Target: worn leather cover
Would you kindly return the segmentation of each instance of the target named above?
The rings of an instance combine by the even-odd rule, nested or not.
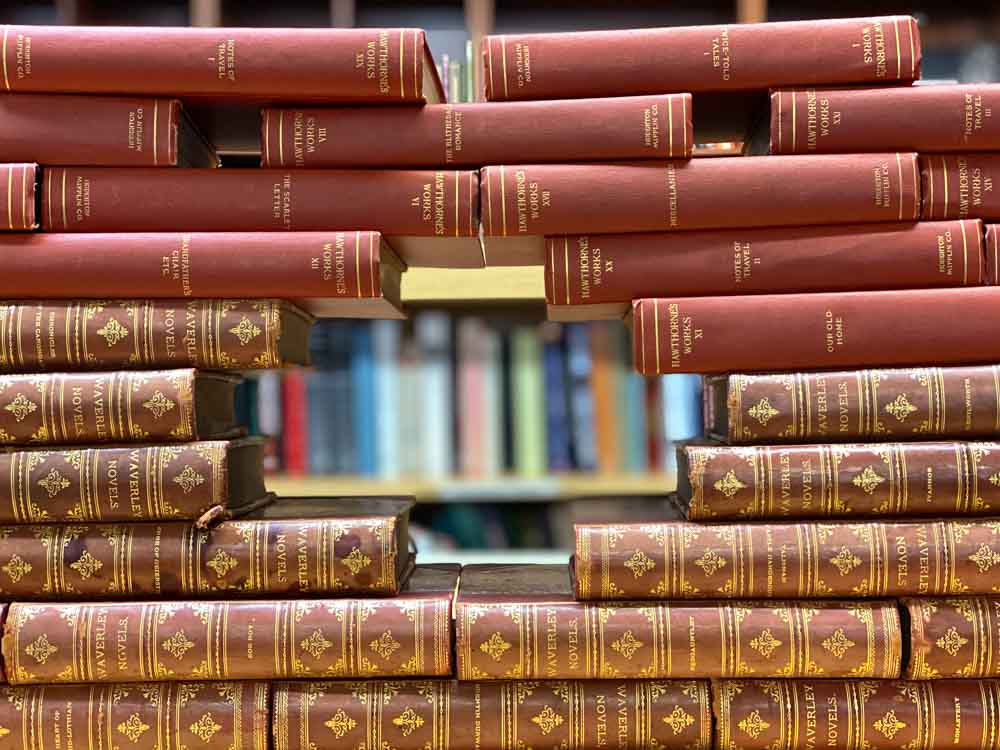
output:
[[[833,750],[852,750],[863,747],[872,750],[931,750],[947,747],[957,750],[995,750],[997,743],[998,703],[1000,699],[1000,684],[993,681],[883,682],[864,680],[737,681],[726,680],[713,685],[717,740],[719,750],[803,750],[820,746]]]
[[[324,595],[393,595],[399,592],[402,565],[409,553],[396,530],[401,518],[368,516],[351,519],[247,520],[225,521],[203,530],[193,523],[152,522],[120,525],[70,524],[0,526],[0,596],[11,600],[114,599],[155,596]],[[181,475],[188,487],[197,483],[197,472]]]
[[[222,432],[232,432],[232,404],[208,403],[196,396],[200,382],[217,382],[229,395],[237,379],[185,369],[163,371],[25,374],[0,375],[0,444],[80,444],[146,441],[182,442],[223,436],[207,428],[200,412],[216,410],[229,416]]]
[[[969,439],[994,436],[1000,424],[1000,368],[992,366],[924,367],[823,372],[791,372],[771,374],[734,374],[705,378],[705,425],[711,437],[736,443],[839,441],[873,438],[883,440],[952,438]]]
[[[961,233],[971,238],[983,232],[981,221],[967,221],[964,227],[955,221],[709,231],[552,236],[546,238],[545,271],[546,302],[551,305],[587,305],[626,302],[642,297],[674,295],[718,295],[979,285],[984,281],[983,254],[961,254]]]
[[[710,750],[712,723],[708,681],[616,681],[472,682],[438,680],[398,682],[279,682],[274,689],[274,750],[311,750],[322,747],[378,748],[383,742],[396,750],[594,750],[611,746],[624,750],[645,750],[653,747],[668,750]]]
[[[752,675],[763,677],[840,676],[899,677],[901,643],[899,613],[892,601],[844,602],[819,601],[586,603],[573,600],[567,567],[540,565],[479,565],[464,567],[456,608],[457,677],[463,679],[711,678]]]
[[[112,168],[62,167],[46,169],[43,182],[42,221],[44,230],[58,232],[172,232],[182,225],[185,231],[323,231],[343,229],[378,230],[384,234],[438,237],[475,237],[478,233],[478,174],[474,171],[394,170],[280,170]]]
[[[459,566],[418,566],[398,599],[316,599],[184,602],[130,602],[74,604],[11,604],[4,627],[3,655],[11,684],[209,680],[227,679],[399,677],[444,676],[451,674],[451,610]]]
[[[931,360],[942,365],[1000,361],[1000,343],[995,335],[1000,329],[1000,288],[982,287],[891,291],[642,299],[632,302],[634,361],[640,373],[753,371],[919,365]],[[981,252],[969,237],[968,253]]]
[[[908,599],[901,603],[909,620],[910,642],[910,653],[904,676],[910,679],[936,679],[954,677],[967,678],[1000,676],[1000,598],[994,597],[958,597],[950,599]],[[995,584],[994,593],[1000,593],[1000,586],[995,586],[996,572],[989,569],[1000,563],[1000,554],[985,546],[979,554],[983,569],[983,576]]]
[[[913,443],[834,444],[734,447],[692,445],[679,449],[680,467],[679,494],[688,507],[688,519],[698,520],[806,518],[856,516],[914,516],[981,515],[1000,512],[1000,442],[917,442]]]
[[[480,166],[515,161],[552,162],[691,157],[693,146],[691,94],[663,94],[654,96],[506,103],[467,103],[385,108],[355,107],[296,109],[265,109],[262,114],[263,167],[407,167]]]
[[[675,91],[709,91],[764,88],[788,85],[908,82],[919,78],[921,55],[920,40],[916,20],[908,16],[882,17],[564,33],[491,35],[483,39],[482,49],[486,96],[488,100],[549,99]]]
[[[773,91],[770,96],[770,153],[777,154],[834,153],[902,149],[923,152],[1000,151],[1000,127],[991,116],[992,109],[1000,107],[1000,84],[944,84],[938,85],[845,89],[831,88]]]
[[[0,231],[22,231],[35,229],[38,225],[35,208],[36,198],[36,184],[38,180],[39,166],[33,163],[9,163],[0,165]]]
[[[216,509],[234,511],[264,497],[263,479],[260,475],[260,440],[205,441],[165,445],[14,451],[0,453],[0,524],[106,521],[142,521],[187,519],[196,520]]]
[[[27,687],[4,687],[0,707],[0,724],[3,728],[0,746],[3,750],[79,747],[155,750],[170,747],[179,748],[220,747],[232,750],[268,750],[271,689],[266,682],[168,683]]]
[[[521,164],[485,167],[481,172],[484,234],[488,236],[526,236],[587,233],[606,233],[885,222],[915,220],[919,214],[920,187],[915,153],[872,153],[851,155],[726,157],[673,161],[621,162],[594,164]]]
[[[577,600],[784,598],[871,597],[973,593],[991,593],[996,583],[986,574],[993,563],[990,551],[997,540],[1000,523],[994,520],[884,522],[704,524],[680,522],[604,525],[578,524],[575,528],[574,583]],[[864,473],[862,482],[873,481],[873,473]]]
[[[237,370],[270,368],[308,363],[308,334],[313,318],[290,303],[274,299],[104,299],[84,301],[41,298],[22,302],[6,299],[0,305],[0,373],[60,370],[165,367],[194,367]],[[6,263],[0,289],[14,291],[20,280],[27,282],[19,293],[30,297],[32,285],[62,286],[67,297],[87,297],[102,293],[83,279],[80,286],[60,284],[64,276],[50,271],[74,265],[49,257],[47,263],[32,260],[32,248],[20,248],[8,276]],[[119,274],[99,261],[93,273],[123,292],[129,291],[129,273]]]
[[[240,298],[252,293],[255,298],[366,298],[383,296],[383,255],[387,265],[400,265],[379,232],[299,232],[279,234],[268,232],[185,233],[44,233],[0,235],[0,254],[5,272],[0,279],[0,298],[70,298],[91,297],[114,298]],[[54,266],[65,270],[57,275],[43,273]]]
[[[302,29],[39,26],[16,25],[3,27],[3,89],[14,92],[147,93],[181,96],[199,95],[286,98],[290,97],[379,102],[424,101],[425,55],[425,33],[418,29]]]
[[[1000,192],[994,190],[994,184],[1000,181],[1000,153],[954,153],[950,154],[921,154],[920,161],[922,192],[921,218],[925,220],[979,218],[986,220],[1000,220]]]

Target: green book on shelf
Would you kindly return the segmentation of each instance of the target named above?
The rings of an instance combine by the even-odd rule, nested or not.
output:
[[[527,476],[538,476],[547,472],[546,417],[542,363],[542,342],[535,327],[525,326],[514,329],[512,336],[512,350],[511,365],[513,372],[512,406],[513,418],[514,467],[517,474]]]

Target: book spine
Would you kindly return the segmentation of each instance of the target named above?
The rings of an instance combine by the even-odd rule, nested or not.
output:
[[[775,602],[764,606],[718,603],[695,604],[655,602],[643,607],[577,603],[528,603],[467,600],[457,604],[456,621],[457,676],[460,680],[570,678],[720,678],[752,673],[761,677],[848,676],[892,678],[899,677],[901,649],[899,614],[893,602]]]
[[[485,36],[482,45],[486,99],[491,100],[579,98],[589,96],[616,96],[662,91],[709,91],[765,88],[806,83],[829,84],[908,82],[919,78],[921,53],[917,21],[909,16],[880,17],[740,25],[713,25],[643,30],[640,34],[630,30],[553,34],[514,34]]]
[[[726,425],[729,440],[736,443],[839,441],[863,438],[924,440],[937,437],[968,439],[993,436],[1000,421],[1000,368],[993,366],[968,366],[964,367],[939,367],[750,375],[734,374],[725,379]],[[831,411],[830,400],[836,393],[837,413]]]
[[[0,591],[6,598],[22,600],[87,599],[163,595],[222,596],[304,594],[396,594],[399,589],[395,519],[227,521],[205,530],[187,523],[143,523],[123,525],[57,525],[0,527],[0,559],[7,561],[0,568]],[[188,486],[196,483],[199,475],[193,472],[182,475]]]
[[[149,521],[167,519],[198,519],[211,510],[225,505],[229,497],[228,442],[205,441],[167,446],[137,446],[133,448],[86,448],[75,450],[0,452],[0,523],[36,523],[104,521]]]
[[[416,443],[418,450],[420,471],[429,477],[444,478],[451,476],[455,469],[453,402],[454,392],[452,344],[453,340],[452,321],[448,314],[441,312],[423,312],[416,317],[414,324],[415,338],[420,349],[418,378],[420,398],[420,415]]]
[[[989,566],[980,549],[990,549],[999,534],[996,523],[965,520],[888,523],[813,523],[721,524],[708,526],[678,522],[658,524],[576,525],[575,595],[578,600],[632,600],[678,598],[818,598],[991,593],[993,582],[982,575]],[[866,486],[879,476],[867,466],[860,479]]]
[[[282,372],[274,370],[261,372],[258,377],[257,400],[255,406],[258,417],[259,434],[264,438],[262,454],[262,469],[265,474],[275,473],[280,469],[281,463],[280,454],[281,450],[283,410],[282,387]]]
[[[806,89],[775,91],[770,94],[770,153],[775,154],[838,153],[904,148],[919,152],[1000,151],[1000,126],[996,125],[989,114],[993,108],[1000,107],[1000,86],[988,84],[953,85],[850,89]]]
[[[910,654],[904,675],[908,679],[926,680],[948,678],[1000,677],[1000,662],[997,657],[1000,646],[1000,599],[993,597],[970,597],[949,599],[912,599],[903,601],[902,605],[910,623]],[[1000,556],[984,544],[975,557],[980,561],[981,576],[991,578],[989,569],[1000,561]]]
[[[984,231],[986,248],[985,255],[985,260],[984,283],[991,285],[995,285],[1000,284],[1000,225],[996,224],[987,224]]]
[[[683,443],[698,438],[703,433],[700,405],[703,399],[702,382],[700,376],[687,374],[670,374],[661,378],[662,392],[661,400],[662,430],[664,454],[664,468],[670,474],[676,477],[678,473],[677,458],[677,447]]]
[[[934,287],[974,286],[984,284],[983,253],[962,253],[961,239],[964,235],[974,248],[983,228],[979,220],[960,221],[716,231],[557,236],[546,238],[546,302],[551,305],[575,305],[630,302],[636,298],[662,296],[701,296]]]
[[[478,179],[475,171],[385,170],[257,170],[236,174],[231,170],[205,169],[162,170],[147,168],[67,168],[47,169],[43,180],[42,227],[48,232],[140,232],[175,231],[180,222],[190,231],[321,231],[339,227],[381,230],[384,234],[438,237],[469,237],[477,235]],[[352,200],[330,202],[329,195],[351,195]]]
[[[35,26],[16,25],[3,27],[3,85],[7,92],[127,93],[139,91],[180,96],[196,95],[258,97],[282,97],[292,90],[305,99],[394,103],[424,101],[423,70],[426,47],[424,31],[416,29],[190,29],[119,27]]]
[[[924,154],[920,156],[922,196],[921,218],[925,220],[979,218],[986,220],[1000,220],[1000,198],[993,188],[994,181],[1000,181],[1000,153],[960,153],[956,154]]]
[[[264,109],[261,134],[268,137],[262,157],[262,167],[337,168],[355,167],[396,168],[450,166],[476,167],[519,160],[539,163],[630,159],[690,158],[693,146],[691,94],[672,94],[652,96],[512,103],[501,107],[481,104],[446,104],[373,111],[372,107],[291,109]],[[301,141],[303,129],[307,136],[305,148],[295,148],[295,141]],[[308,133],[324,133],[310,144]],[[277,144],[280,123],[284,146]]]
[[[225,369],[256,369],[281,367],[284,363],[279,340],[284,315],[306,315],[276,300],[176,299],[172,300],[65,301],[47,300],[16,302],[0,305],[0,373],[72,369],[132,369],[152,367],[191,367]],[[40,273],[40,266],[32,274],[53,277],[52,273]],[[55,261],[45,268],[65,267]]]
[[[576,470],[593,471],[597,469],[597,452],[595,422],[594,393],[591,384],[593,372],[593,363],[590,344],[591,330],[589,326],[579,323],[566,325],[567,365],[573,452]]]
[[[38,225],[35,208],[36,200],[36,184],[38,180],[39,166],[33,163],[9,163],[0,165],[0,231],[23,231],[36,229]]]
[[[872,153],[813,156],[772,156],[593,164],[546,164],[487,166],[480,173],[484,192],[483,227],[486,236],[525,236],[591,233],[616,233],[909,221],[918,218],[921,188],[915,153]],[[719,213],[718,205],[726,205],[726,212]]]
[[[5,299],[32,298],[175,298],[193,306],[200,299],[245,297],[249,289],[256,298],[365,298],[382,296],[379,232],[294,232],[282,236],[280,243],[268,232],[182,233],[170,231],[154,233],[37,234],[0,236],[0,250],[5,258],[5,272],[0,279],[0,295]],[[65,270],[56,276],[45,272],[55,266]]]
[[[178,100],[165,98],[58,96],[46,94],[21,94],[17,96],[4,96],[0,102],[0,161],[43,161],[48,164],[122,166],[176,166],[178,161],[178,131],[181,125],[181,106]]]
[[[1000,443],[920,442],[841,446],[834,444],[778,446],[755,446],[736,448],[693,446],[685,448],[687,466],[686,499],[690,499],[689,519],[696,520],[803,518],[849,516],[900,516],[985,515],[1000,510],[1000,489],[989,478],[996,474],[1000,479]]]
[[[928,341],[934,342],[934,360],[941,364],[979,363],[1000,360],[1000,349],[990,346],[994,333],[1000,329],[1000,290],[994,287],[952,289],[677,298],[650,298],[633,301],[633,339],[637,368],[646,375],[680,372],[712,373],[736,370],[823,369],[876,365],[919,365],[926,361]],[[961,316],[962,326],[953,325],[956,316]]]
[[[543,380],[546,421],[545,426],[547,463],[549,471],[571,471],[573,467],[571,453],[572,439],[567,388],[566,357],[560,330],[557,325],[554,330],[543,332]]]
[[[622,465],[617,424],[621,416],[617,399],[617,389],[620,376],[615,358],[614,343],[613,337],[618,333],[611,323],[593,322],[589,323],[592,365],[592,372],[590,382],[593,394],[594,408],[594,426],[596,449],[597,468],[599,472],[610,475],[622,472]]]
[[[548,469],[545,397],[543,371],[543,350],[536,327],[531,326],[519,326],[512,331],[512,403],[518,405],[513,410],[513,463],[515,472],[519,475],[529,477],[539,477],[544,475]]]
[[[76,737],[85,738],[91,747],[118,748],[122,747],[157,748],[165,745],[164,738],[169,738],[174,747],[226,747],[244,750],[267,750],[269,746],[271,705],[270,687],[266,682],[219,682],[211,684],[178,682],[137,685],[122,684],[85,686],[69,685],[37,687],[5,688],[6,699],[0,707],[0,726],[4,727],[4,746],[11,748],[61,747]]]
[[[282,392],[282,408],[281,413],[282,421],[281,442],[283,467],[285,472],[294,475],[304,474],[308,471],[309,439],[309,417],[306,374],[294,370],[283,373],[281,388]]]
[[[718,747],[730,750],[763,750],[780,747],[790,750],[806,750],[814,733],[829,750],[849,750],[856,747],[887,750],[903,747],[932,749],[946,746],[962,750],[977,750],[994,745],[1000,695],[1000,684],[992,681],[886,682],[820,679],[793,681],[723,681],[713,686],[713,699]]]
[[[447,676],[450,672],[450,596],[388,600],[352,599],[225,602],[183,602],[83,604],[11,605],[4,628],[3,652],[10,684],[131,682],[201,680],[341,677],[346,678]],[[113,647],[114,659],[106,654]]]
[[[76,444],[145,441],[189,441],[196,438],[194,390],[194,372],[190,370],[80,373],[61,373],[41,375],[0,375],[0,444]]]
[[[710,750],[712,724],[708,683],[703,681],[665,682],[625,680],[603,681],[552,681],[532,683],[509,681],[474,683],[449,680],[430,682],[280,682],[274,689],[275,750],[309,750],[337,740],[353,747],[374,747],[384,740],[397,750],[517,750],[521,748],[598,748],[605,742],[609,729],[605,715],[614,705],[616,746],[622,750],[643,750],[652,746],[669,750]]]
[[[376,436],[377,406],[374,380],[373,345],[372,321],[354,321],[351,326],[350,359],[350,372],[352,401],[351,414],[356,456],[356,471],[361,476],[374,477],[377,473]]]

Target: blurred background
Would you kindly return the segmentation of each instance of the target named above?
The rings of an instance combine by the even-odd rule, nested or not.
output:
[[[542,278],[535,268],[499,268],[476,271],[413,269],[404,274],[403,297],[411,315],[408,321],[320,321],[312,338],[312,369],[250,375],[239,394],[240,415],[254,433],[266,436],[269,488],[283,495],[416,495],[415,534],[424,561],[564,561],[572,544],[572,524],[579,521],[650,520],[673,515],[664,495],[675,486],[674,444],[701,434],[700,379],[686,374],[646,380],[632,373],[627,332],[621,323],[563,324],[546,322]],[[480,99],[479,41],[485,34],[687,25],[910,13],[918,17],[923,41],[923,79],[967,82],[1000,80],[1000,3],[845,1],[836,3],[794,0],[546,0],[439,0],[435,2],[360,0],[0,0],[0,23],[319,27],[326,26],[424,27],[451,102]],[[222,150],[224,167],[257,167],[257,109],[227,110],[193,103],[194,116]],[[739,150],[738,132],[727,145],[705,144],[703,155]]]

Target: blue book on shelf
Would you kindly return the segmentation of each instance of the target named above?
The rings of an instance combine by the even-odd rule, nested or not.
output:
[[[360,320],[352,322],[351,331],[351,354],[350,365],[352,404],[351,415],[352,419],[355,451],[356,473],[362,476],[375,476],[377,469],[376,433],[376,388],[374,380],[374,358],[372,321]]]
[[[350,371],[351,345],[350,321],[334,320],[321,320],[314,327],[314,339],[316,346],[313,351],[314,370],[310,373],[307,386],[309,403],[309,469],[312,474],[351,474],[356,468],[352,419],[351,375]]]
[[[677,470],[676,451],[678,444],[701,436],[703,431],[702,408],[702,381],[700,375],[688,374],[670,374],[661,377],[664,445],[664,469],[669,472]]]
[[[400,360],[401,356],[402,322],[395,320],[375,320],[372,324],[373,369],[375,416],[374,424],[375,436],[376,469],[378,476],[388,479],[398,477],[402,471],[401,440],[402,428],[400,414],[402,408]]]
[[[565,326],[565,339],[568,375],[571,425],[574,461],[576,468],[582,471],[594,471],[597,467],[593,394],[590,381],[592,364],[589,330],[586,324],[575,323]]]
[[[454,396],[451,319],[447,314],[438,312],[424,312],[417,315],[414,322],[414,328],[420,351],[419,401],[421,406],[419,444],[422,449],[422,462],[420,468],[425,476],[438,478],[450,476],[454,471],[454,429],[453,410]]]
[[[572,441],[565,353],[562,338],[562,327],[556,323],[547,323],[542,326],[541,334],[543,339],[544,397],[547,424],[546,429],[548,468],[552,471],[568,471],[572,469],[571,445]]]
[[[647,439],[648,431],[646,405],[646,382],[644,376],[630,370],[624,377],[626,406],[624,414],[627,427],[626,431],[627,453],[626,469],[634,474],[648,471]]]

